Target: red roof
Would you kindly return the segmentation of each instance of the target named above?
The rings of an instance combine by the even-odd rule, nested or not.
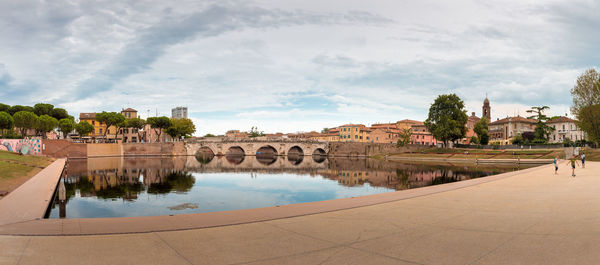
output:
[[[561,116],[547,121],[547,123],[564,123],[569,122],[576,123],[577,121],[578,120],[571,119],[567,117]]]
[[[517,116],[515,117],[509,117],[502,119],[500,119],[490,123],[489,125],[494,125],[503,124],[511,122],[532,123],[531,124],[537,123],[537,121],[533,119],[528,119],[523,117]]]
[[[94,119],[96,115],[96,113],[80,113],[80,118],[78,119]]]

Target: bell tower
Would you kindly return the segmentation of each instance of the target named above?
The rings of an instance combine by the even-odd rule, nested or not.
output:
[[[486,94],[486,98],[484,100],[482,110],[482,118],[484,117],[487,119],[488,123],[491,122],[491,109],[489,100]]]

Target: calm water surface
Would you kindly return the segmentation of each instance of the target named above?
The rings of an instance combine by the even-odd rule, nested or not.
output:
[[[169,158],[92,158],[85,160],[69,160],[67,178],[62,179],[48,218],[80,218],[148,216],[210,212],[256,208],[360,196],[447,183],[518,170],[515,166],[468,166],[409,164],[368,159],[327,159],[323,157],[251,157],[237,156],[206,159],[182,156]]]

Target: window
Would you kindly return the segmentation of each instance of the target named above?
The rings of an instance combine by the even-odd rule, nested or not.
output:
[[[95,125],[95,121],[92,121],[92,125]]]
[[[99,129],[99,134],[102,134],[102,128]]]
[[[565,125],[563,123],[562,128],[563,132],[565,129]]]

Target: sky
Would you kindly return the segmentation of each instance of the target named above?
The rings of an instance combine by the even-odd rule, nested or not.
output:
[[[407,119],[425,120],[431,104],[439,94],[455,93],[463,99],[468,112],[481,116],[481,107],[486,94],[492,105],[492,120],[518,114],[524,117],[531,106],[549,105],[549,115],[568,115],[572,99],[569,92],[578,76],[589,68],[600,68],[600,0],[544,1],[468,1],[339,0],[239,1],[50,1],[0,0],[0,103],[27,105],[43,102],[65,108],[76,117],[82,112],[118,111],[128,107],[136,109],[142,117],[161,115],[169,116],[172,107],[186,106],[197,129],[196,135],[221,134],[230,129],[249,130],[253,125],[266,132],[290,132],[309,131],[351,123],[369,124]]]

